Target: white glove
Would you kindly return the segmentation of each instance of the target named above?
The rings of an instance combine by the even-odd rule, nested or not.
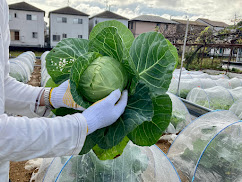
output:
[[[86,119],[88,127],[88,134],[92,134],[95,130],[103,128],[108,126],[114,123],[123,113],[127,104],[128,96],[128,94],[127,90],[123,91],[122,96],[120,91],[119,89],[114,91],[108,96],[102,100],[98,101],[88,108],[82,113],[83,115]]]
[[[72,95],[70,91],[70,87],[69,80],[68,80],[64,82],[59,86],[57,87],[52,89],[50,93],[50,101],[51,105],[55,108],[65,107],[67,108],[71,108],[82,111],[86,109],[82,107],[75,103],[75,101],[73,99]]]

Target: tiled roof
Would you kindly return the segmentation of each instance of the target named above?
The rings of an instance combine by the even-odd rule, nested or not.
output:
[[[49,14],[50,16],[50,13],[59,14],[75,15],[84,16],[90,16],[87,14],[82,12],[71,7],[67,6],[67,7],[62,8],[49,12]]]
[[[206,25],[200,22],[196,21],[190,21],[189,19],[189,25],[203,26],[207,26]],[[181,24],[187,24],[187,20],[173,19],[172,20]]]
[[[214,21],[207,19],[200,18],[197,20],[201,20],[206,23],[214,27],[228,27],[229,25],[223,22]]]
[[[40,12],[44,12],[44,13],[46,12],[42,10],[25,2],[18,2],[20,3],[11,4],[9,5],[9,9],[12,10],[18,10],[27,11]]]
[[[117,14],[110,11],[104,11],[104,12],[97,14],[91,17],[90,18],[90,19],[95,17],[106,18],[121,19],[128,20],[128,18],[122,16]]]
[[[178,24],[177,22],[163,18],[159,16],[147,15],[143,15],[136,17],[132,19],[129,20],[132,21],[141,21],[150,22],[165,23],[174,24]]]

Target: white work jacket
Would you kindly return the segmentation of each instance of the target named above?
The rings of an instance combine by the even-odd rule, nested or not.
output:
[[[19,82],[9,76],[9,53],[10,35],[8,23],[9,19],[9,15],[8,6],[5,0],[0,0],[0,182],[9,182],[9,161],[21,161],[36,158],[46,158],[66,155],[68,156],[78,154],[82,149],[87,133],[87,126],[85,118],[81,114],[69,115],[70,116],[51,118],[37,117],[43,107],[38,107],[36,111],[36,99],[38,98],[40,93],[43,88],[29,86]],[[28,116],[26,117],[10,117],[3,113],[4,111],[14,114]]]

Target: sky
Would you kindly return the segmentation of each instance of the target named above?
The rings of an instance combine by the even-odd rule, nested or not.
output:
[[[69,0],[69,5],[74,8],[79,10],[92,16],[93,15],[103,12],[107,9],[106,5],[110,5],[110,10],[113,12],[123,16],[130,19],[144,14],[149,15],[156,15],[161,16],[168,19],[186,19],[187,16],[191,20],[195,20],[198,18],[205,18],[216,21],[222,21],[228,24],[234,24],[235,14],[238,20],[242,20],[242,0],[147,0],[106,0]],[[45,21],[48,22],[48,12],[54,10],[64,7],[68,5],[68,0],[25,0],[25,2],[29,3],[47,12],[46,13]],[[21,2],[24,0],[7,0],[8,4],[12,4],[14,3]]]

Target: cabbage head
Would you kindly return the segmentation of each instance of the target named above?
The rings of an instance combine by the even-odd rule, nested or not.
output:
[[[126,71],[122,64],[113,58],[106,56],[102,57],[99,57],[90,64],[81,76],[79,85],[80,87],[81,92],[86,99],[91,102],[95,102],[107,96],[113,91],[117,89],[123,90],[127,86],[128,76]]]
[[[118,89],[122,90],[127,89],[129,93],[127,106],[122,116],[112,125],[98,130],[87,136],[80,155],[85,154],[93,150],[98,157],[103,160],[112,159],[122,154],[123,150],[129,141],[140,146],[150,146],[155,144],[169,125],[172,112],[172,103],[169,97],[166,93],[169,87],[172,78],[172,74],[177,64],[178,58],[177,50],[161,33],[155,32],[149,32],[141,34],[136,38],[128,28],[120,22],[113,20],[98,23],[90,33],[89,40],[74,38],[70,38],[64,39],[58,43],[56,47],[51,50],[46,57],[46,65],[48,73],[56,84],[60,84],[69,79],[71,93],[75,102],[84,108],[88,108],[96,101],[105,97],[114,90]],[[66,108],[61,108],[55,113],[60,113],[59,115],[71,114],[74,110],[71,111]]]

